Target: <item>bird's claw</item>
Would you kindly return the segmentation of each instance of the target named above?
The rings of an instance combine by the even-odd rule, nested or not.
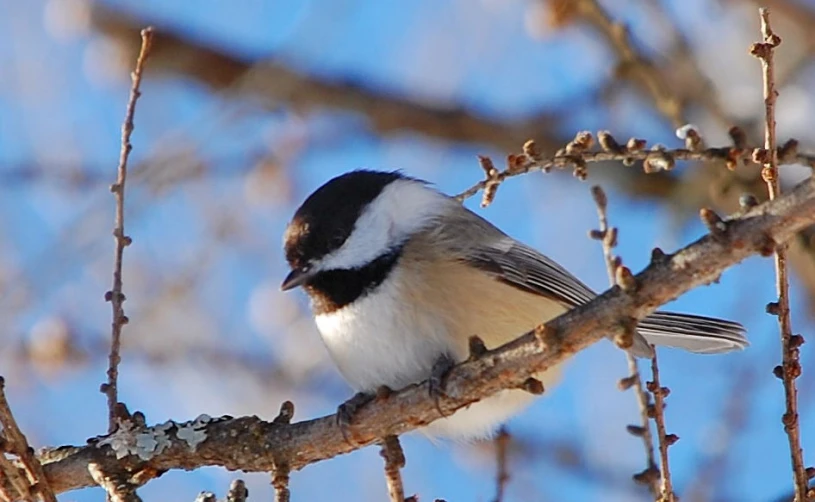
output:
[[[455,361],[447,354],[442,354],[435,362],[431,370],[431,374],[428,381],[429,383],[428,388],[430,397],[434,399],[436,410],[443,416],[447,416],[442,410],[439,403],[440,399],[447,396],[446,388],[446,379],[449,372],[455,365]]]
[[[347,443],[352,444],[349,438],[350,429],[354,418],[357,412],[361,407],[370,402],[376,397],[374,394],[358,392],[348,400],[338,406],[336,414],[336,422]]]

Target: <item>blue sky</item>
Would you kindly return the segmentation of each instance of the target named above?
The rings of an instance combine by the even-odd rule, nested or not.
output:
[[[136,116],[132,166],[151,161],[149,170],[134,168],[127,189],[127,229],[135,241],[125,255],[125,291],[128,295],[121,397],[133,409],[144,410],[150,422],[191,419],[201,413],[273,417],[282,399],[294,399],[299,420],[329,413],[351,393],[330,365],[306,311],[302,293],[284,295],[275,289],[286,270],[279,243],[286,221],[305,195],[334,175],[359,167],[398,169],[429,180],[448,193],[459,193],[482,177],[476,154],[506,155],[486,145],[444,143],[408,132],[381,137],[371,132],[363,116],[325,111],[302,118],[285,109],[266,111],[251,100],[219,95],[187,79],[150,79],[149,68]],[[105,400],[96,390],[103,377],[110,312],[102,297],[111,280],[113,201],[106,186],[114,180],[128,81],[124,73],[111,77],[101,58],[109,48],[100,37],[67,22],[68,2],[2,0],[0,67],[0,199],[0,308],[5,319],[0,364],[18,420],[36,445],[76,444],[106,430]],[[563,118],[556,127],[566,138],[578,130],[608,128],[621,138],[633,134],[678,147],[672,128],[635,92],[622,89],[609,105],[596,96],[611,73],[612,52],[589,31],[571,26],[534,39],[526,28],[528,1],[431,2],[246,2],[108,1],[106,3],[243,58],[275,57],[300,70],[327,79],[355,78],[368,88],[432,103],[461,105],[477,115],[509,121],[544,111]],[[698,356],[667,350],[660,354],[663,382],[672,389],[667,415],[668,429],[682,438],[670,451],[675,484],[682,494],[692,487],[706,461],[725,447],[732,459],[727,481],[719,481],[718,500],[765,501],[791,487],[786,442],[780,423],[783,393],[771,371],[779,357],[775,320],[762,312],[774,295],[772,261],[755,258],[726,273],[718,285],[692,291],[669,308],[738,320],[748,327],[752,346],[745,352],[721,356]],[[532,446],[568,443],[616,481],[610,484],[557,469],[551,450],[514,461],[508,500],[628,500],[645,495],[626,479],[645,464],[639,441],[625,433],[624,426],[637,420],[633,396],[616,390],[616,380],[625,373],[625,357],[607,342],[576,356],[559,385],[510,423],[510,431]],[[513,236],[542,250],[600,291],[607,281],[599,245],[585,236],[597,223],[589,188],[601,175],[584,183],[564,174],[533,174],[504,183],[493,206],[479,210],[477,197],[467,204]],[[495,468],[489,447],[431,442],[411,434],[405,438],[407,491],[428,499],[491,501]],[[696,45],[718,39],[700,59],[713,81],[741,79],[743,103],[727,97],[731,110],[760,110],[757,64],[746,53],[752,10],[726,10],[700,1],[686,2],[678,19]],[[631,200],[608,185],[611,221],[621,229],[618,252],[635,271],[646,264],[653,246],[673,250],[703,234],[701,223],[678,219],[667,206]],[[377,450],[368,449],[306,468],[292,476],[293,500],[381,500],[386,494]],[[20,362],[18,348],[52,336],[43,327],[56,320],[69,326],[77,344],[93,356],[84,363],[45,368]],[[140,490],[145,500],[192,500],[200,489],[222,493],[236,474],[213,468],[189,473],[171,472]],[[633,0],[607,3],[630,24],[646,53],[659,59],[671,40]],[[815,448],[812,387],[806,376],[811,358],[805,344],[801,410],[805,452]],[[729,443],[721,413],[734,394],[745,407],[745,425]],[[793,283],[793,324],[804,336],[812,329],[803,292]],[[287,174],[268,183],[249,152],[269,153]],[[253,500],[271,497],[267,475],[246,475]],[[213,168],[203,175],[172,177],[189,165],[191,155]],[[713,143],[726,135],[701,113],[691,112]],[[101,490],[64,493],[62,501],[102,500]],[[14,178],[16,172],[37,164],[47,167],[31,181]],[[84,184],[65,181],[78,172],[88,176]],[[709,20],[710,9],[723,16],[717,26]],[[747,388],[738,381],[748,373],[753,380]]]

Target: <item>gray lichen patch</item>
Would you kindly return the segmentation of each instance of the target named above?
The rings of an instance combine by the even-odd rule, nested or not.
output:
[[[189,447],[191,451],[195,452],[198,445],[205,441],[207,439],[207,435],[204,429],[213,419],[207,415],[199,415],[194,421],[179,425],[176,435],[179,439],[185,441]]]
[[[195,452],[197,447],[207,439],[206,428],[213,420],[209,415],[201,415],[194,420],[180,424],[171,420],[148,428],[138,428],[131,424],[124,424],[114,433],[102,439],[97,443],[97,447],[109,446],[114,452],[118,460],[131,455],[138,456],[141,460],[148,461],[173,446],[172,429],[176,430],[175,436],[186,444],[191,451]]]

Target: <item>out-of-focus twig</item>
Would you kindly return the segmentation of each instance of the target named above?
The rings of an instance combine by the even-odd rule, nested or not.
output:
[[[688,109],[695,105],[702,107],[724,128],[734,121],[723,108],[709,79],[696,60],[690,46],[673,19],[662,11],[657,3],[647,5],[659,15],[651,21],[671,26],[675,42],[664,62],[656,61],[645,54],[634,41],[630,29],[597,0],[538,0],[547,4],[550,15],[545,17],[551,26],[565,25],[571,22],[582,22],[596,31],[605,43],[605,47],[613,51],[617,60],[612,79],[607,82],[607,88],[617,86],[620,80],[626,80],[638,87],[652,102],[656,110],[676,128],[688,122]]]
[[[779,301],[768,305],[768,312],[777,315],[782,348],[782,365],[774,371],[783,381],[786,409],[782,419],[789,443],[796,501],[803,502],[808,499],[808,479],[804,463],[800,437],[796,381],[801,373],[799,354],[799,347],[803,342],[801,335],[793,335],[790,318],[789,288],[786,249],[786,244],[779,244],[775,248],[776,287]],[[751,48],[751,54],[760,59],[763,71],[763,90],[765,106],[765,140],[764,149],[753,152],[757,161],[763,163],[762,177],[766,183],[770,201],[780,197],[776,135],[775,107],[777,92],[775,87],[773,57],[775,48],[781,43],[781,39],[771,29],[768,9],[760,8],[762,42],[754,43]]]
[[[574,14],[596,29],[618,56],[616,74],[640,86],[651,98],[658,111],[672,122],[673,127],[679,127],[687,122],[684,111],[685,99],[672,89],[666,76],[651,60],[635,47],[628,29],[624,24],[614,19],[597,0],[564,0],[558,3],[569,5]],[[699,82],[705,82],[707,78],[699,71]],[[709,96],[712,94],[699,92],[696,96]],[[716,110],[721,118],[721,110]]]
[[[678,437],[672,434],[667,434],[666,430],[664,414],[664,400],[669,393],[669,388],[660,386],[659,373],[656,351],[655,350],[651,360],[652,380],[647,383],[647,387],[654,397],[653,412],[653,417],[655,422],[660,456],[660,475],[661,482],[659,502],[674,502],[677,500],[673,490],[669,464],[668,447],[677,441]]]
[[[511,437],[505,426],[502,426],[494,440],[496,455],[496,491],[495,502],[503,502],[507,484],[508,484],[510,477],[508,463],[509,444],[511,440]]]
[[[171,26],[163,27],[159,24],[150,69],[158,74],[179,75],[193,79],[217,91],[234,91],[242,96],[251,95],[272,107],[284,105],[301,112],[325,109],[340,109],[363,114],[369,121],[370,126],[376,133],[384,135],[409,130],[440,140],[491,144],[502,150],[507,150],[520,143],[534,130],[541,145],[548,143],[547,138],[555,137],[556,115],[541,114],[524,120],[504,122],[479,116],[460,106],[439,104],[435,106],[369,89],[362,80],[349,77],[339,80],[312,77],[279,61],[243,59],[203,44],[189,37],[175,34]],[[136,51],[127,35],[144,22],[118,9],[95,2],[92,7],[92,23],[97,30],[113,39],[128,52]]]
[[[646,468],[635,476],[635,480],[641,480],[647,484],[652,495],[656,496],[659,492],[658,478],[655,474],[657,470],[648,410],[650,403],[649,397],[644,388],[640,375],[636,358],[630,351],[625,351],[629,375],[619,381],[621,390],[633,389],[636,397],[640,414],[640,426],[629,426],[628,431],[641,438],[646,456]],[[613,255],[613,249],[617,243],[617,228],[608,226],[607,197],[600,185],[592,187],[592,194],[597,208],[599,223],[599,231],[592,232],[591,236],[601,241],[605,263],[611,287],[616,284],[616,274],[619,263]]]
[[[3,451],[9,451],[15,454],[23,464],[28,479],[26,480],[17,475],[17,467],[13,465],[1,465],[0,473],[4,473],[18,492],[18,496],[29,499],[31,492],[37,493],[45,502],[57,502],[56,496],[52,490],[45,475],[41,464],[36,457],[25,436],[16,423],[5,395],[5,380],[0,376],[0,424],[2,428],[2,435],[0,439],[5,444],[0,450],[0,454],[5,464],[9,464]]]
[[[113,236],[115,240],[113,283],[112,290],[106,294],[106,299],[111,302],[113,318],[112,323],[111,344],[107,374],[108,380],[102,387],[102,391],[106,394],[109,414],[108,432],[112,433],[117,427],[116,405],[118,401],[118,366],[120,362],[121,333],[123,327],[128,321],[123,309],[124,298],[122,279],[122,267],[124,248],[131,244],[131,238],[125,235],[124,224],[124,197],[128,157],[132,148],[130,137],[134,128],[133,121],[136,103],[140,95],[140,86],[144,65],[150,53],[153,34],[152,28],[148,27],[141,31],[142,45],[132,76],[132,85],[122,128],[120,157],[117,172],[117,181],[110,187],[116,201],[116,210]]]
[[[390,502],[404,502],[405,500],[403,483],[400,470],[405,466],[406,460],[397,435],[390,435],[385,437],[382,443],[380,454],[385,459],[385,474]]]

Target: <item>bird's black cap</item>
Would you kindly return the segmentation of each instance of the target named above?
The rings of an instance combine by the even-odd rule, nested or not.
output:
[[[286,230],[284,237],[284,247],[286,259],[293,270],[305,268],[310,260],[319,259],[339,248],[351,234],[358,218],[365,208],[369,204],[392,182],[407,177],[398,172],[386,172],[366,170],[356,170],[336,177],[327,182],[310,195],[297,210]]]

